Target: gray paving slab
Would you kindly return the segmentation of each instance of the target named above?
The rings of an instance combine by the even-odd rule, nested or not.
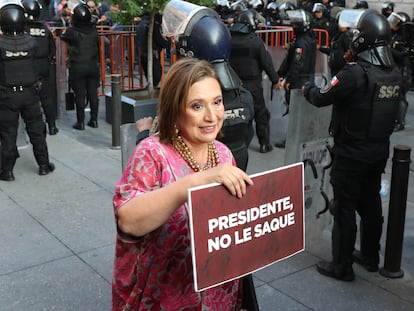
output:
[[[7,284],[1,282],[1,277],[5,275],[47,262],[72,255],[69,249],[62,245],[55,236],[51,234],[43,224],[37,220],[9,198],[7,198],[5,192],[0,192],[1,211],[0,226],[0,289]]]
[[[10,274],[0,276],[0,310],[5,311],[28,310],[34,311],[47,310],[66,310],[70,311],[89,310],[110,310],[110,293],[111,287],[109,282],[98,275],[95,271],[76,256],[56,260]]]
[[[113,242],[109,245],[89,250],[85,252],[78,254],[81,259],[91,267],[102,277],[108,282],[110,283],[112,279],[113,263],[114,262],[113,257],[115,249],[115,245]]]
[[[413,310],[414,304],[404,301],[399,297],[379,287],[374,286],[369,282],[357,276],[354,282],[339,282],[336,280],[324,277],[315,271],[315,267],[309,267],[287,277],[273,281],[269,285],[284,294],[292,297],[303,304],[313,310]]]

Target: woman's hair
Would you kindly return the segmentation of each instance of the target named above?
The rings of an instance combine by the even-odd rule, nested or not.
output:
[[[176,130],[176,125],[185,108],[189,91],[192,85],[206,78],[215,78],[219,83],[219,79],[212,65],[208,61],[192,58],[182,58],[172,65],[162,83],[159,96],[158,109],[158,125],[160,141],[166,143],[173,143],[173,142],[177,135]]]

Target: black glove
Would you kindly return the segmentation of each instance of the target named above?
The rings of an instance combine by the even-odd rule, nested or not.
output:
[[[315,87],[314,83],[309,81],[305,83],[302,88],[303,92],[304,95],[306,99],[308,99],[309,93],[312,88]]]

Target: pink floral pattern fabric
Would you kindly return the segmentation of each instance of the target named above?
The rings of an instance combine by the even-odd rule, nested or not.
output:
[[[186,205],[183,205],[171,216],[165,224],[147,235],[138,239],[129,239],[118,233],[116,243],[112,289],[113,311],[140,310],[192,311],[201,310],[221,311],[238,310],[241,300],[239,296],[239,280],[232,281],[199,293],[194,291],[190,239],[189,220]],[[121,178],[117,184],[113,202],[114,210],[116,219],[117,209],[129,200],[143,193],[154,190],[172,183],[180,178],[193,172],[185,161],[172,146],[160,143],[157,136],[151,136],[140,142],[132,154]],[[235,163],[230,150],[220,142],[215,142],[221,163]]]

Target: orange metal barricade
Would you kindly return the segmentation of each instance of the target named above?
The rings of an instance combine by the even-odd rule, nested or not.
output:
[[[260,26],[257,32],[262,39],[266,45],[273,47],[282,47],[289,43],[294,37],[294,35],[292,27],[286,26]],[[328,32],[324,29],[317,29],[313,29],[313,30],[319,46],[329,46],[329,36]]]

